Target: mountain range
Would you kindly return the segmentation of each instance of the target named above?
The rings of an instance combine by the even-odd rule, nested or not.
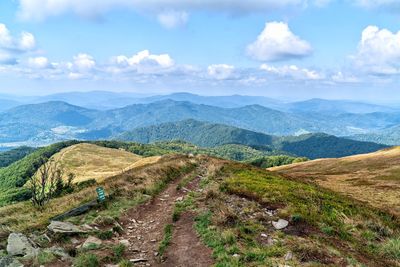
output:
[[[34,97],[15,99],[9,96],[1,96],[8,104],[3,107],[13,107],[5,110],[0,109],[0,145],[42,145],[62,140],[73,139],[93,140],[114,138],[122,133],[140,128],[172,122],[177,122],[190,119],[217,124],[222,124],[268,135],[282,136],[299,135],[310,133],[322,133],[362,141],[371,141],[389,145],[400,144],[400,139],[396,130],[400,125],[400,111],[393,107],[350,101],[313,99],[305,101],[289,103],[265,97],[242,96],[238,95],[230,96],[201,96],[185,93],[179,93],[162,96],[147,96],[125,93],[98,92],[69,93],[40,97]],[[19,105],[25,102],[39,102],[43,100],[52,100],[47,102],[33,104]]]
[[[253,147],[260,150],[281,151],[281,154],[289,154],[312,159],[320,158],[339,157],[376,151],[385,148],[386,146],[370,142],[362,142],[333,136],[325,134],[307,134],[299,136],[292,136],[282,137],[274,136],[242,129],[230,126],[197,121],[191,119],[183,121],[163,124],[140,128],[121,134],[115,138],[123,141],[132,141],[142,143],[150,143],[160,141],[182,140],[203,147],[213,147],[228,144],[239,144]]]

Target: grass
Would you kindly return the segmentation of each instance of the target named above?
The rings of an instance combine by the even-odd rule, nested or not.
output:
[[[124,172],[128,169],[138,167],[156,162],[160,157],[141,158],[142,157],[126,151],[125,150],[108,148],[86,143],[82,143],[65,148],[53,156],[54,161],[59,163],[63,168],[65,174],[71,173],[75,174],[74,183],[82,182],[90,179],[94,179],[99,182],[100,182],[109,177],[111,177]]]
[[[338,159],[328,159],[311,161],[303,163],[277,167],[270,169],[290,178],[294,178],[304,181],[313,181],[321,186],[370,204],[377,208],[387,210],[400,217],[400,188],[400,148],[396,147],[368,154],[352,156]]]
[[[196,230],[200,235],[204,243],[209,247],[213,249],[213,256],[216,261],[216,266],[219,267],[237,266],[241,266],[238,258],[233,257],[229,252],[235,252],[234,244],[230,244],[229,240],[224,239],[220,232],[211,226],[211,221],[212,213],[209,211],[203,213],[196,217],[196,222],[195,226]]]
[[[74,262],[74,266],[77,267],[96,267],[100,266],[100,263],[98,258],[95,254],[89,253],[81,253],[83,254],[79,254],[77,258],[75,258]]]
[[[173,222],[175,222],[179,220],[182,213],[185,211],[194,207],[194,203],[193,194],[189,194],[183,201],[180,201],[176,203],[174,209],[172,217]]]
[[[158,251],[159,255],[161,256],[164,254],[170,243],[172,238],[173,229],[173,225],[171,224],[166,224],[164,230],[164,235],[163,239],[160,243]]]
[[[56,260],[56,256],[53,253],[45,251],[42,250],[38,255],[37,257],[37,261],[39,265],[43,265],[48,264]]]
[[[97,195],[95,190],[97,186],[101,186],[105,188],[106,193],[112,196],[106,206],[99,208],[99,212],[93,211],[82,217],[71,218],[73,223],[88,222],[95,219],[98,215],[115,217],[119,217],[124,211],[137,205],[143,202],[159,192],[165,187],[167,183],[182,175],[186,174],[193,170],[196,166],[186,156],[170,155],[161,159],[155,164],[150,164],[132,169],[105,180],[98,184],[92,184],[87,187],[68,195],[54,199],[45,207],[43,211],[39,211],[32,207],[31,202],[27,201],[0,208],[0,224],[6,226],[12,227],[13,231],[31,231],[45,227],[51,218],[89,201],[96,199]]]
[[[393,261],[399,265],[399,250],[400,222],[398,218],[386,212],[320,187],[315,184],[285,178],[276,174],[237,163],[226,163],[204,185],[205,210],[196,219],[196,229],[206,245],[213,249],[213,255],[216,261],[216,266],[271,266],[289,264],[295,266],[308,263],[314,266],[337,265],[341,262],[361,267],[365,262],[372,266],[378,266],[383,263],[389,266],[393,265]],[[282,231],[275,231],[272,227],[270,221],[282,218],[289,220],[289,227]],[[283,258],[290,251],[296,256],[291,262],[285,262]],[[277,214],[270,217],[264,213],[266,208],[276,210]],[[267,240],[273,240],[273,243],[266,245]]]
[[[400,238],[396,238],[394,239],[390,239],[385,242],[380,248],[381,253],[386,257],[388,257],[394,260],[400,260]]]
[[[119,244],[112,247],[113,255],[113,261],[117,263],[122,261],[124,253],[125,253],[126,249],[126,248],[123,244]]]

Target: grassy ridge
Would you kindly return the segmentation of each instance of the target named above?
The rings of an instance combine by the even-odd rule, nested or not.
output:
[[[213,175],[209,176],[206,186],[206,208],[202,209],[197,219],[196,228],[206,244],[214,250],[214,256],[217,262],[216,266],[276,266],[284,264],[292,266],[340,266],[344,265],[359,266],[399,266],[400,258],[398,253],[400,232],[400,222],[399,218],[329,190],[325,190],[314,184],[288,179],[273,173],[236,163],[224,163]],[[281,231],[274,230],[270,221],[276,221],[279,217],[289,221],[289,226]],[[286,253],[293,253],[293,259],[284,260]],[[265,209],[272,211],[274,215],[266,215]]]

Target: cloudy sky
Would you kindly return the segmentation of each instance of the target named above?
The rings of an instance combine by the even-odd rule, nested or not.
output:
[[[400,1],[394,0],[148,0],[1,0],[0,5],[0,93],[29,95],[48,94],[57,92],[98,90],[125,91],[148,94],[186,91],[206,95],[244,94],[277,97],[284,99],[304,99],[313,97],[351,99],[398,103],[400,98]]]

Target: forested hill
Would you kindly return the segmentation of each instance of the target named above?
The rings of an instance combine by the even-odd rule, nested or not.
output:
[[[217,124],[202,122],[191,119],[177,122],[167,123],[146,127],[137,128],[132,131],[126,132],[117,137],[116,139],[127,141],[132,141],[142,143],[152,143],[158,141],[182,140],[191,143],[204,147],[213,147],[225,144],[234,144],[253,145],[257,146],[261,145],[266,146],[272,145],[273,140],[275,137],[273,136],[238,128],[221,124]]]
[[[297,136],[280,137],[259,133],[225,125],[202,122],[194,120],[186,120],[178,122],[161,124],[153,126],[138,128],[132,131],[123,133],[115,139],[126,141],[132,141],[144,143],[150,143],[160,141],[182,140],[199,146],[210,147],[226,144],[239,144],[252,146],[261,150],[268,148],[269,150],[282,151],[291,154],[312,159],[319,158],[340,157],[376,151],[385,148],[387,146],[369,142],[364,142],[341,138],[325,134],[308,134]]]

